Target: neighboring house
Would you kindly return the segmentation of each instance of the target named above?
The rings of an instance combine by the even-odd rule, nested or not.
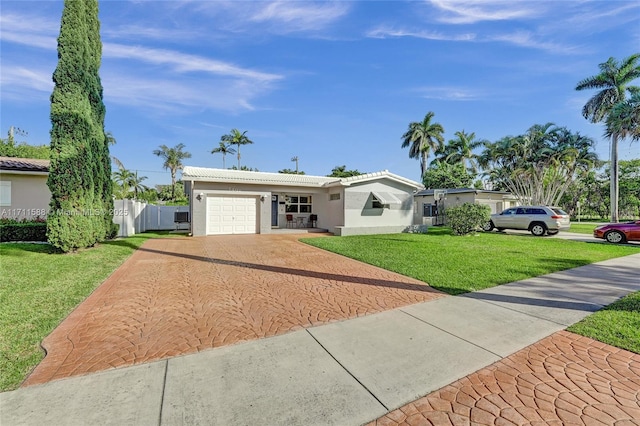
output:
[[[421,184],[386,171],[372,173],[346,178],[342,178],[204,168],[187,166],[181,174],[190,203],[191,231],[194,236],[221,234],[242,234],[269,233],[274,229],[307,225],[312,214],[317,216],[317,222],[311,224],[338,235],[347,235],[402,232],[413,223],[413,194],[423,188]]]
[[[16,219],[35,219],[39,217],[43,218],[47,215],[51,195],[47,185],[49,160],[31,159],[7,157],[0,157],[0,217]]]
[[[466,203],[477,203],[490,206],[492,214],[501,212],[505,209],[516,205],[516,199],[510,192],[482,190],[470,188],[461,188],[457,189],[435,189],[423,190],[415,194],[414,223],[419,224],[435,225],[444,223],[444,210],[448,207],[457,206]]]

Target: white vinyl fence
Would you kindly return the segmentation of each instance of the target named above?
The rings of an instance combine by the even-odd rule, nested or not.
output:
[[[114,200],[114,215],[113,222],[119,225],[118,237],[125,237],[140,233],[147,231],[158,230],[189,230],[190,223],[175,223],[174,218],[175,212],[189,212],[189,206],[160,206],[138,201],[130,200]]]

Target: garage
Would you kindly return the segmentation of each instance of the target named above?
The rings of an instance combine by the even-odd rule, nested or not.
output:
[[[236,196],[232,197],[218,196],[208,196],[206,203],[206,235],[233,234],[256,234],[257,220],[256,207],[257,199],[253,196]]]

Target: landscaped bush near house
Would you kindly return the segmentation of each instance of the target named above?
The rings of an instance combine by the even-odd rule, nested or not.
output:
[[[474,232],[484,224],[490,220],[491,213],[490,206],[472,203],[465,203],[459,206],[451,207],[446,209],[447,224],[451,229],[454,235],[466,235]]]
[[[24,220],[20,221],[4,218],[0,220],[0,242],[21,241],[47,241],[46,232],[46,221],[42,219],[30,220],[31,221]]]

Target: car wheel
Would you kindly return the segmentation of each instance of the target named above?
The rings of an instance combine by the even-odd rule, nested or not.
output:
[[[615,230],[607,232],[604,237],[605,237],[606,241],[607,241],[611,243],[624,243],[626,240],[625,235],[621,232]]]
[[[547,230],[546,226],[542,223],[535,223],[530,226],[530,232],[535,236],[543,236],[547,231]]]
[[[490,222],[485,223],[482,228],[485,232],[489,232],[493,230],[494,229],[494,225],[492,221],[488,221]]]

